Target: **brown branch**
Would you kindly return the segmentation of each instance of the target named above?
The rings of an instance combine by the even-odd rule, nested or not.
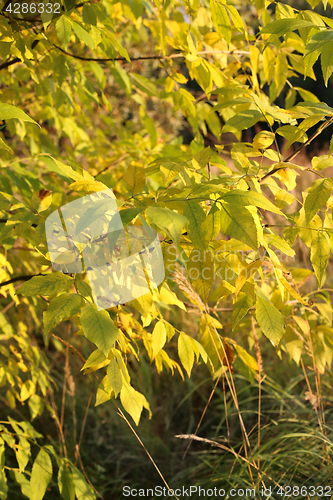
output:
[[[76,445],[76,452],[78,456],[81,468],[82,471],[89,485],[90,485],[97,495],[97,496],[103,500],[103,498],[96,489],[91,482],[88,477],[86,473],[84,468],[79,450],[78,445]]]
[[[0,223],[6,223],[9,221],[6,219],[0,219]],[[31,227],[36,227],[34,228],[38,227],[38,225],[33,223],[32,225],[31,223]],[[20,221],[17,221],[18,224]],[[14,222],[16,222],[15,220]]]
[[[21,62],[21,59],[17,58],[15,58],[11,60],[4,63],[0,65],[0,70],[5,69],[10,66],[17,63],[17,62]]]
[[[34,277],[39,276],[46,276],[51,273],[44,274],[42,273],[38,273],[40,274],[30,275],[26,275],[18,276],[14,277],[9,280],[5,282],[0,283],[0,288],[9,284],[19,281],[26,281]],[[63,274],[67,275],[71,275],[74,273],[63,273]]]
[[[105,58],[96,58],[79,56],[71,53],[54,44],[52,45],[63,53],[69,56],[81,60],[86,61],[105,62],[118,61],[129,62],[125,57]],[[175,53],[177,54],[172,54],[168,56],[160,56],[156,55],[152,56],[142,56],[138,57],[130,58],[131,61],[150,60],[161,60],[178,58],[187,56],[181,53]],[[242,54],[250,54],[249,52],[236,50],[232,51],[212,50],[208,50],[204,51],[200,51],[196,53],[200,55],[203,54],[211,54],[218,53],[223,54],[231,54],[235,53]]]
[[[78,356],[83,363],[85,364],[86,362],[86,360],[79,351],[77,351],[75,347],[66,341],[54,334],[52,334],[53,337],[62,343]]]
[[[10,66],[19,62],[22,62],[21,59],[16,57],[17,58],[15,58],[0,65],[0,71]],[[34,41],[31,46],[32,51],[35,47],[36,47],[40,40],[34,40]]]
[[[302,144],[289,156],[284,160],[282,161],[285,163],[289,162],[295,157],[309,144],[326,128],[333,123],[333,117],[329,119],[316,130],[313,134],[306,142]],[[272,176],[274,174],[278,171],[288,167],[278,167],[269,172],[263,176],[259,183],[261,183],[268,177]]]
[[[37,274],[35,275],[24,275],[15,277],[10,279],[10,280],[0,283],[0,288],[2,287],[18,281],[26,281],[36,276],[45,276],[45,274]]]

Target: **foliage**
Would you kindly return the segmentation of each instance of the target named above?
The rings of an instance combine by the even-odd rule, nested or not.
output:
[[[248,332],[249,347],[267,338],[280,357],[286,352],[298,365],[308,353],[317,376],[330,367],[333,355],[332,309],[328,290],[323,289],[333,238],[332,211],[332,181],[323,170],[333,165],[331,143],[328,155],[312,158],[312,169],[291,163],[296,154],[333,122],[333,109],[312,93],[290,83],[295,74],[314,79],[313,65],[320,57],[323,79],[328,86],[332,72],[333,21],[310,10],[300,11],[285,4],[256,0],[250,7],[256,11],[259,24],[258,32],[244,21],[231,1],[104,1],[79,4],[65,0],[59,13],[15,13],[10,2],[4,3],[1,14],[0,117],[3,122],[1,145],[0,211],[0,294],[4,307],[0,315],[1,341],[1,385],[7,406],[14,412],[27,402],[33,419],[47,411],[52,415],[63,438],[62,427],[52,402],[55,381],[48,368],[49,338],[55,336],[61,344],[81,357],[83,373],[102,373],[96,393],[96,406],[111,400],[124,408],[138,426],[144,408],[151,414],[149,401],[137,386],[132,364],[147,356],[159,374],[165,369],[180,378],[190,377],[195,362],[206,364],[214,379],[224,376],[231,387],[233,370],[253,381],[260,371],[259,361],[242,346],[241,332]],[[123,224],[154,227],[161,236],[166,278],[158,288],[130,303],[100,311],[93,304],[86,274],[52,272],[45,232],[46,216],[73,199],[111,187],[118,201]],[[73,461],[50,445],[37,443],[47,435],[38,433],[29,422],[9,419],[2,424],[1,461],[5,465],[5,447],[14,450],[19,467],[8,465],[26,498],[43,499],[57,463],[59,491],[63,499],[95,499],[95,491],[76,467],[80,440]],[[197,333],[176,327],[169,311],[183,311],[190,307],[201,314]],[[313,272],[290,264],[296,237],[310,249]],[[294,193],[298,178],[311,171],[318,177],[299,198]],[[260,123],[263,128],[250,143],[242,141],[242,131]],[[185,145],[179,133],[184,123],[191,129],[193,140]],[[7,498],[7,472],[1,472],[0,498]],[[317,281],[312,291],[300,289],[313,273]],[[232,318],[219,315],[222,304],[232,309]],[[204,137],[212,133],[216,147],[205,147]],[[86,351],[94,344],[96,348],[86,359],[73,344]],[[279,150],[277,136],[287,139],[285,153]],[[284,108],[276,102],[288,85]],[[66,335],[62,323],[69,318],[72,332]],[[219,136],[232,138],[229,145],[222,145]],[[32,461],[31,444],[40,451]],[[287,148],[302,144],[288,156]],[[313,126],[318,127],[312,136],[306,135]],[[230,155],[232,166],[227,162],[222,152]]]

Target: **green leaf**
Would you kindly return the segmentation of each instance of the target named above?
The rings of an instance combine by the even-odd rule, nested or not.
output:
[[[217,33],[226,40],[228,47],[231,40],[231,25],[228,14],[224,5],[220,2],[216,0],[210,0],[210,9],[212,17],[213,22],[216,28]]]
[[[147,210],[147,216],[150,222],[154,224],[165,232],[175,243],[178,248],[183,227],[187,223],[188,219],[182,215],[181,215],[176,212],[166,208],[164,208],[149,206]]]
[[[89,33],[83,28],[78,24],[76,22],[72,21],[73,28],[76,35],[79,39],[80,40],[84,42],[89,48],[93,50],[95,47],[95,43],[93,39]]]
[[[139,423],[143,407],[150,408],[144,396],[133,388],[129,383],[124,381],[120,394],[121,402],[124,408],[131,416],[136,424],[137,426]]]
[[[119,212],[123,225],[126,226],[140,213],[141,213],[143,209],[141,208],[127,208],[129,209],[124,209],[119,211]]]
[[[24,283],[20,287],[17,291],[17,293],[26,296],[46,295],[46,296],[64,292],[67,290],[70,285],[74,283],[72,278],[60,272],[56,272],[41,276],[36,276],[32,278]]]
[[[97,24],[97,20],[95,11],[93,6],[87,2],[83,5],[82,15],[84,23],[89,24],[96,26]]]
[[[190,238],[193,243],[198,249],[203,250],[208,247],[208,241],[206,238],[204,223],[206,218],[206,215],[202,207],[197,203],[193,201],[188,201],[184,210],[183,215],[189,220],[188,227],[188,234]]]
[[[39,126],[39,124],[29,117],[25,112],[18,108],[9,104],[4,103],[0,102],[0,120],[17,119],[23,120],[24,121],[33,123]]]
[[[306,222],[309,222],[322,206],[325,205],[329,198],[333,188],[332,180],[328,179],[316,179],[308,190],[308,194],[305,200],[304,207],[305,212],[306,216]]]
[[[91,367],[94,367],[99,365],[103,363],[108,359],[106,357],[99,349],[95,349],[90,355],[84,365],[81,369],[81,371]]]
[[[175,161],[164,159],[163,160],[153,162],[151,165],[160,165],[160,169],[164,184],[166,186],[181,172],[185,169],[184,168],[185,164],[181,162],[181,163]]]
[[[19,443],[17,447],[15,450],[17,461],[19,465],[20,472],[22,473],[25,469],[26,465],[28,464],[31,453],[30,450],[30,444],[28,440],[23,437],[19,436]]]
[[[191,337],[181,332],[178,339],[178,354],[182,364],[184,367],[189,377],[190,377],[192,369],[194,362],[194,355],[195,353]]]
[[[119,61],[115,61],[114,65],[115,66],[109,69],[118,85],[125,90],[128,96],[130,96],[131,95],[132,87],[131,81],[129,76],[126,71],[122,68],[118,62]]]
[[[6,151],[11,153],[12,155],[13,153],[13,151],[12,150],[0,136],[0,149],[6,150]]]
[[[76,181],[89,180],[94,181],[94,177],[90,175],[87,171],[83,170],[81,174],[75,170],[70,166],[67,165],[49,155],[44,155],[40,157],[45,163],[45,164],[49,170],[58,174],[65,177],[72,179]]]
[[[152,342],[153,358],[155,358],[158,353],[164,346],[166,342],[167,336],[166,328],[164,322],[162,321],[158,321],[155,326],[152,335]]]
[[[221,226],[221,230],[224,234],[232,237],[244,243],[254,249],[258,249],[258,235],[256,226],[252,215],[247,208],[237,204],[225,203],[225,202],[221,204],[220,218]]]
[[[107,370],[107,374],[108,380],[116,398],[120,391],[121,391],[123,383],[122,378],[121,371],[117,361],[115,357],[112,356],[112,357],[108,366]]]
[[[238,189],[233,189],[221,195],[221,198],[229,203],[237,203],[246,206],[251,205],[270,211],[279,215],[285,216],[281,211],[262,194],[254,191],[245,191]]]
[[[314,231],[315,234],[312,236],[311,245],[311,254],[310,258],[318,283],[319,288],[323,287],[324,281],[325,271],[327,267],[329,257],[330,249],[330,241],[328,236],[325,232],[319,231]]]
[[[304,52],[304,59],[308,57],[313,52],[318,50],[322,55],[325,50],[329,46],[333,39],[333,29],[326,29],[321,31],[320,31],[313,36],[309,41],[306,46]]]
[[[279,95],[283,88],[287,80],[288,74],[288,63],[287,59],[286,54],[280,51],[276,59],[275,72],[275,79],[276,89],[277,95]]]
[[[231,132],[238,132],[242,130],[250,128],[254,125],[261,119],[262,115],[261,111],[253,110],[246,110],[244,111],[240,111],[238,112],[226,122],[222,129],[222,133]]]
[[[283,336],[284,330],[284,317],[276,307],[272,303],[261,291],[258,287],[255,291],[257,296],[256,307],[256,318],[260,327],[267,338],[271,341],[274,346],[278,345]]]
[[[141,75],[131,72],[130,75],[133,79],[135,81],[136,85],[139,89],[147,94],[147,95],[157,97],[159,96],[158,90],[156,86],[152,81],[145,77]]]
[[[64,15],[62,15],[56,22],[55,26],[57,35],[60,41],[65,48],[66,48],[70,40],[72,31],[72,25],[69,19]]]
[[[98,311],[95,305],[86,304],[82,309],[80,317],[80,320],[85,337],[96,345],[103,353],[107,357],[117,338],[118,334],[118,329],[110,317],[106,310],[102,310]]]
[[[266,44],[270,43],[274,38],[278,37],[283,36],[293,31],[300,29],[314,26],[313,22],[300,19],[296,19],[284,18],[286,19],[281,19],[270,22],[263,28],[260,30],[260,34],[271,34],[272,36],[267,40]]]
[[[71,471],[67,468],[66,464],[63,460],[59,468],[58,477],[58,483],[59,491],[63,499],[64,500],[75,500],[75,487]]]
[[[321,64],[323,76],[325,83],[325,84],[327,88],[328,81],[333,72],[333,40],[325,46],[325,50],[322,51],[321,56]]]
[[[45,335],[53,328],[58,324],[63,321],[70,318],[76,314],[84,304],[84,299],[80,295],[72,293],[65,293],[53,299],[52,299],[47,309],[43,314],[43,320],[45,332]]]
[[[85,179],[86,180],[80,180],[70,184],[70,185],[67,187],[73,191],[89,193],[93,193],[101,191],[108,189],[106,185],[98,181],[94,180],[93,181]]]
[[[125,171],[123,177],[123,181],[125,184],[125,186],[128,190],[130,195],[132,196],[142,191],[145,185],[145,171],[143,167],[139,166],[135,163],[132,163]]]
[[[240,292],[236,300],[233,305],[232,321],[233,325],[233,330],[241,320],[246,314],[250,308],[253,304],[253,301],[250,296],[245,293],[241,292]]]
[[[187,271],[189,279],[193,286],[205,303],[207,303],[209,292],[213,283],[214,279],[214,261],[212,252],[208,250],[209,251],[193,249],[189,257],[187,265]]]
[[[43,400],[39,395],[35,394],[29,398],[28,402],[29,408],[31,415],[31,421],[39,415],[41,415],[44,409],[44,404]]]
[[[52,467],[52,463],[49,454],[42,448],[41,448],[33,464],[30,482],[31,493],[30,494],[30,500],[43,500],[48,485],[51,480],[53,471]]]
[[[75,492],[77,499],[78,500],[96,500],[96,496],[92,488],[87,482],[83,475],[78,470],[74,465],[70,464],[70,466],[72,470],[73,480],[75,488]]]

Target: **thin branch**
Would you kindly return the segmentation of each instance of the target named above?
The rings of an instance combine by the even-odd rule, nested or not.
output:
[[[102,499],[103,500],[103,498],[96,489],[91,482],[88,477],[83,466],[83,465],[80,453],[78,447],[78,445],[76,445],[76,451],[78,455],[81,468],[84,475],[87,481],[92,488],[94,490],[98,497]]]
[[[118,61],[129,62],[125,57],[105,58],[101,58],[85,57],[76,55],[64,50],[60,47],[55,44],[52,45],[63,53],[69,56],[81,60],[86,61],[105,62]],[[187,56],[181,53],[177,53],[166,56],[160,56],[156,55],[150,56],[142,56],[138,57],[130,58],[131,62],[133,61],[148,60],[164,60],[178,58],[186,57]],[[232,50],[234,51],[211,50],[207,50],[205,51],[199,51],[196,53],[200,55],[207,54],[217,54],[215,53],[224,54],[250,54],[250,52],[244,51],[240,51]]]
[[[153,465],[157,471],[162,480],[170,492],[170,488],[163,476],[161,472],[150,454],[142,441],[128,420],[122,411],[115,402],[114,402],[117,407],[118,411],[117,414],[123,418],[145,451]],[[173,492],[173,497],[174,497],[178,500],[178,499]]]
[[[35,275],[24,275],[15,277],[10,279],[10,280],[0,283],[0,288],[2,287],[18,281],[26,281],[36,276],[45,276],[45,274],[37,274]]]
[[[199,429],[203,419],[208,407],[211,400],[214,394],[216,388],[222,375],[222,372],[217,379],[215,384],[213,390],[212,390],[202,414],[198,424],[195,430],[194,435],[197,435],[197,433]],[[184,459],[193,441],[193,438],[192,438],[189,443],[184,453],[183,458]]]
[[[326,128],[333,123],[333,117],[332,117],[328,120],[318,128],[310,138],[298,148],[289,156],[284,160],[282,161],[285,163],[289,162],[296,156],[309,144]],[[266,178],[271,176],[281,169],[288,168],[284,166],[285,167],[280,167],[276,168],[264,175],[260,181],[261,184]]]
[[[4,224],[8,222],[8,220],[6,219],[0,219],[0,223],[4,223]],[[38,227],[38,225],[33,223],[32,225],[31,223],[31,227],[36,227],[34,228]],[[20,221],[17,221],[18,224]],[[0,68],[1,70],[1,66]]]
[[[66,341],[54,334],[52,334],[53,337],[58,340],[62,343],[77,355],[84,364],[86,363],[86,360],[79,351],[76,350],[75,347]]]
[[[93,392],[91,392],[90,395],[86,409],[82,425],[80,435],[78,444],[76,446],[75,456],[75,460],[74,464],[76,465],[77,460],[80,447],[83,436],[85,426],[87,418],[88,412],[90,405]]]

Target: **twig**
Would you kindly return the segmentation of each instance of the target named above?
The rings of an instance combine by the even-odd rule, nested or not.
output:
[[[97,496],[103,500],[103,498],[96,489],[91,482],[88,477],[83,466],[82,459],[81,461],[81,456],[78,447],[78,445],[76,445],[76,451],[78,455],[80,463],[81,468],[84,475],[86,479],[89,484],[93,489],[97,495]]]
[[[257,470],[259,469],[255,463],[256,462],[251,462],[247,459],[243,457],[230,448],[227,447],[217,442],[204,438],[199,437],[193,434],[187,434],[183,435],[175,435],[176,438],[183,439],[190,439],[207,443],[220,448],[233,454],[235,457],[240,459],[247,463],[249,466],[253,467]],[[284,492],[284,488],[283,488],[266,473],[262,471],[262,474],[266,475],[276,486],[281,487]]]
[[[121,416],[126,422],[136,437],[148,456],[150,460],[154,466],[162,480],[170,492],[170,490],[172,491],[163,476],[153,459],[138,435],[135,431],[126,417],[116,403],[115,403],[117,407],[119,416]],[[172,495],[178,500],[178,499],[175,495],[175,494]]]
[[[53,46],[59,50],[63,53],[69,56],[81,60],[86,61],[105,62],[118,61],[129,62],[125,57],[105,58],[98,58],[78,56],[63,49],[54,43]],[[130,58],[131,62],[133,61],[148,60],[164,60],[178,58],[185,58],[187,54],[177,53],[166,56],[160,56],[156,55],[150,56],[142,56]],[[234,51],[211,50],[207,50],[203,51],[198,51],[197,53],[198,55],[223,54],[251,54],[247,51],[240,51],[232,50]]]
[[[216,388],[221,377],[222,373],[221,373],[217,379],[215,384],[213,390],[212,390],[205,407],[203,411],[200,419],[196,429],[194,433],[194,435],[196,435],[199,429],[207,409],[212,398],[214,394]],[[183,458],[184,459],[193,441],[193,438],[192,438],[187,447],[184,453]]]
[[[12,301],[8,304],[4,308],[1,312],[1,314],[5,314],[15,303],[14,299],[13,301]]]
[[[56,339],[60,341],[62,343],[67,347],[73,351],[81,360],[85,365],[86,360],[85,359],[80,352],[75,349],[75,347],[70,344],[66,341],[62,339],[53,333],[52,336]]]
[[[45,276],[45,274],[39,273],[41,274],[31,275],[24,275],[15,277],[10,279],[10,280],[0,283],[0,288],[2,287],[18,281],[26,281],[36,276]]]
[[[54,417],[56,421],[57,426],[59,431],[61,440],[62,442],[64,453],[65,458],[67,459],[67,450],[64,435],[63,430],[60,423],[57,413],[56,409],[57,409],[54,398],[52,390],[50,388],[49,392],[51,401],[51,405],[53,409],[54,413]]]
[[[85,426],[87,418],[88,412],[90,405],[93,392],[91,392],[90,395],[86,409],[82,425],[80,434],[79,441],[76,447],[75,458],[74,466],[75,465],[76,465],[78,454],[80,446],[82,439]]]
[[[6,223],[9,221],[6,219],[0,219],[0,223]],[[33,223],[32,225],[31,223],[31,227],[36,227],[34,228],[38,227],[38,225]],[[18,224],[20,221],[17,221]],[[1,71],[1,67],[0,65],[0,69]]]
[[[285,163],[289,162],[302,150],[309,144],[326,128],[333,123],[333,117],[332,117],[328,120],[318,128],[310,138],[304,143],[300,145],[300,147],[284,160],[282,161]],[[266,178],[271,176],[281,169],[287,168],[285,165],[284,167],[280,167],[276,168],[264,175],[260,181],[261,184]]]

